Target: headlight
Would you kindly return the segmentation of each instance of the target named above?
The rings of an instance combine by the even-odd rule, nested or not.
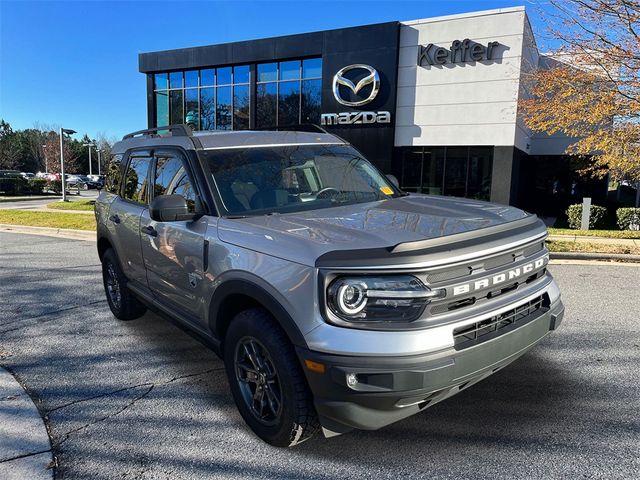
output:
[[[417,278],[409,275],[394,275],[395,276],[363,277],[345,277],[339,278],[332,282],[328,288],[327,295],[329,309],[336,315],[345,321],[409,322],[418,318],[431,299],[444,297],[445,289],[431,290]]]

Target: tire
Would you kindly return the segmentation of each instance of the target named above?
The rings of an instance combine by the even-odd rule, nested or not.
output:
[[[241,416],[257,436],[272,446],[281,447],[291,447],[311,438],[320,428],[318,418],[313,405],[313,398],[292,345],[285,334],[268,313],[261,309],[251,309],[239,313],[232,321],[225,338],[224,347],[224,361],[229,382],[234,399]],[[246,353],[250,351],[258,354],[252,356],[263,369],[253,368],[260,378],[248,371],[257,364]],[[273,408],[278,404],[273,398],[279,398],[279,408]],[[258,387],[262,384],[262,391],[258,394]],[[258,411],[265,413],[260,419]]]
[[[132,320],[141,317],[147,310],[146,306],[139,301],[135,296],[127,287],[127,279],[122,270],[114,250],[110,248],[104,254],[102,260],[102,269],[103,283],[108,304],[114,316],[120,320]]]

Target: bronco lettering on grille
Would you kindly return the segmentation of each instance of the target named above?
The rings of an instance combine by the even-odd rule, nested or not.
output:
[[[508,281],[517,279],[530,274],[536,269],[543,267],[547,263],[548,257],[545,256],[532,262],[525,264],[513,269],[488,277],[477,280],[469,283],[458,285],[453,288],[453,295],[454,297],[490,287],[502,284]]]

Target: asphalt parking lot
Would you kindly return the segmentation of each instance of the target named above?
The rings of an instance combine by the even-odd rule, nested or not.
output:
[[[0,364],[10,370],[28,390],[48,424],[58,464],[56,476],[63,479],[98,478],[305,478],[309,479],[516,478],[636,478],[640,469],[640,267],[621,265],[554,265],[550,268],[561,286],[567,311],[562,327],[509,367],[455,397],[417,415],[376,432],[355,432],[329,440],[319,437],[288,451],[267,446],[251,434],[234,407],[220,360],[197,341],[166,320],[150,313],[133,322],[119,322],[112,317],[104,300],[95,243],[0,232],[0,296],[3,314],[0,320]]]

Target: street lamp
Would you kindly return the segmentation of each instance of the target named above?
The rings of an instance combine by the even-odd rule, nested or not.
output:
[[[45,144],[42,145],[42,146],[44,158],[45,162],[44,161],[45,170],[45,174],[47,174],[48,173],[47,166],[48,161],[47,163],[46,149],[47,145]]]
[[[93,143],[86,143],[82,145],[85,146],[89,148],[89,175],[92,175],[92,160],[91,158],[92,152],[91,148],[94,147],[95,149],[96,145]]]
[[[60,127],[59,133],[60,137],[60,151],[61,173],[62,200],[63,202],[67,201],[66,196],[66,187],[64,167],[63,144],[63,135],[66,134],[71,135],[77,133],[75,130],[69,129],[65,129]]]
[[[103,151],[103,149],[99,149],[97,150],[98,154],[98,175],[101,175],[101,154]]]

